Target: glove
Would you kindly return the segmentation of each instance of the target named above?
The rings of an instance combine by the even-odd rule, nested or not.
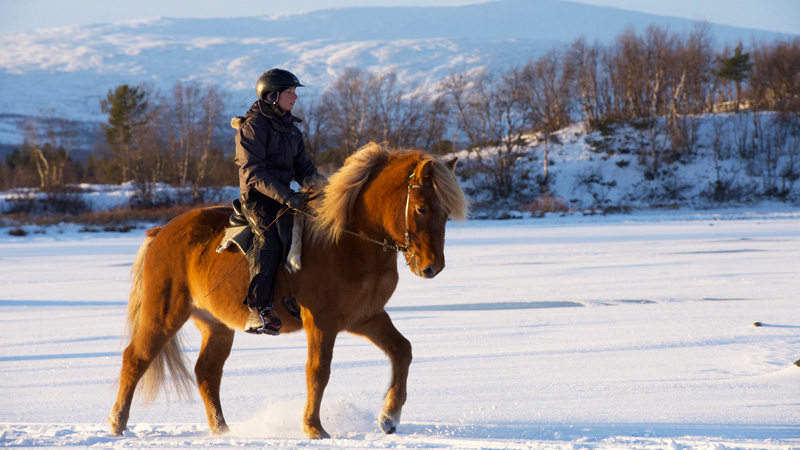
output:
[[[292,192],[285,200],[285,205],[295,210],[301,210],[307,201],[304,198],[301,194],[296,192]]]

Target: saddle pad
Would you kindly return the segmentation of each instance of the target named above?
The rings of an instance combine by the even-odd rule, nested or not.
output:
[[[234,245],[243,253],[249,249],[252,242],[253,234],[249,226],[227,227],[220,244],[216,250],[217,253],[221,253],[226,250],[235,251],[230,245]],[[285,264],[287,271],[294,272],[300,270],[301,266],[300,256],[302,252],[302,236],[305,219],[299,214],[294,218],[292,230],[291,246]]]
[[[225,229],[225,233],[220,244],[216,250],[217,253],[221,253],[227,249],[233,244],[237,246],[241,252],[246,252],[249,247],[252,240],[253,233],[248,226],[238,226],[236,227],[229,227]]]

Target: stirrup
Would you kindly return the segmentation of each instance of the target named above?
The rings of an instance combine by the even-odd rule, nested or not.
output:
[[[259,334],[278,335],[282,325],[280,320],[272,308],[263,308],[249,307],[250,315],[244,329],[245,332],[252,334]]]

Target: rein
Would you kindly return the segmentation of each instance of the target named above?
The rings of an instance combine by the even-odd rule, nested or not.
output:
[[[409,184],[407,192],[405,211],[405,231],[404,233],[405,245],[391,244],[386,239],[380,241],[358,233],[345,229],[342,230],[343,232],[383,247],[383,251],[385,252],[389,250],[398,251],[405,253],[409,252],[410,241],[408,216],[410,201],[410,195],[411,189],[430,188],[435,188],[431,186],[419,184]],[[316,217],[302,210],[301,212],[305,215],[311,218]],[[408,179],[413,177],[415,173],[412,172]]]
[[[382,241],[377,240],[361,234],[345,229],[341,230],[348,234],[362,239],[375,244],[382,246],[384,252],[390,250],[404,252],[408,252],[408,243],[409,239],[408,235],[408,231],[405,232],[406,244],[405,246],[401,246],[396,244],[391,244],[385,239]],[[305,211],[300,211],[301,213],[310,218],[315,218],[315,216]]]

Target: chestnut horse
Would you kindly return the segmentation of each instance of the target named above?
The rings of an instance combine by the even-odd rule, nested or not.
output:
[[[309,204],[300,271],[291,274],[282,267],[276,277],[275,302],[277,313],[284,319],[281,334],[305,329],[309,348],[306,367],[307,397],[303,419],[304,433],[310,438],[329,438],[320,421],[320,404],[329,379],[332,354],[337,333],[345,331],[366,337],[387,354],[392,367],[391,381],[377,423],[386,434],[395,432],[406,397],[406,381],[412,356],[410,343],[398,332],[384,308],[395,289],[398,279],[398,249],[402,251],[413,274],[432,279],[445,265],[443,250],[447,217],[464,220],[469,205],[453,173],[455,160],[446,164],[418,150],[396,151],[371,142],[349,157],[342,168],[330,178],[317,199]],[[249,279],[247,264],[240,264],[242,252],[215,253],[233,209],[225,207],[211,207],[185,212],[164,226],[150,229],[136,256],[132,270],[133,281],[128,309],[129,346],[124,350],[118,395],[109,417],[112,435],[120,435],[126,427],[136,384],[150,400],[156,395],[169,369],[178,388],[193,384],[178,343],[178,331],[191,317],[202,333],[202,345],[194,371],[212,434],[228,431],[218,395],[224,364],[231,351],[235,329],[243,330],[249,311],[243,303]],[[292,319],[280,300],[294,294],[302,321]],[[377,241],[396,245],[389,251]]]

